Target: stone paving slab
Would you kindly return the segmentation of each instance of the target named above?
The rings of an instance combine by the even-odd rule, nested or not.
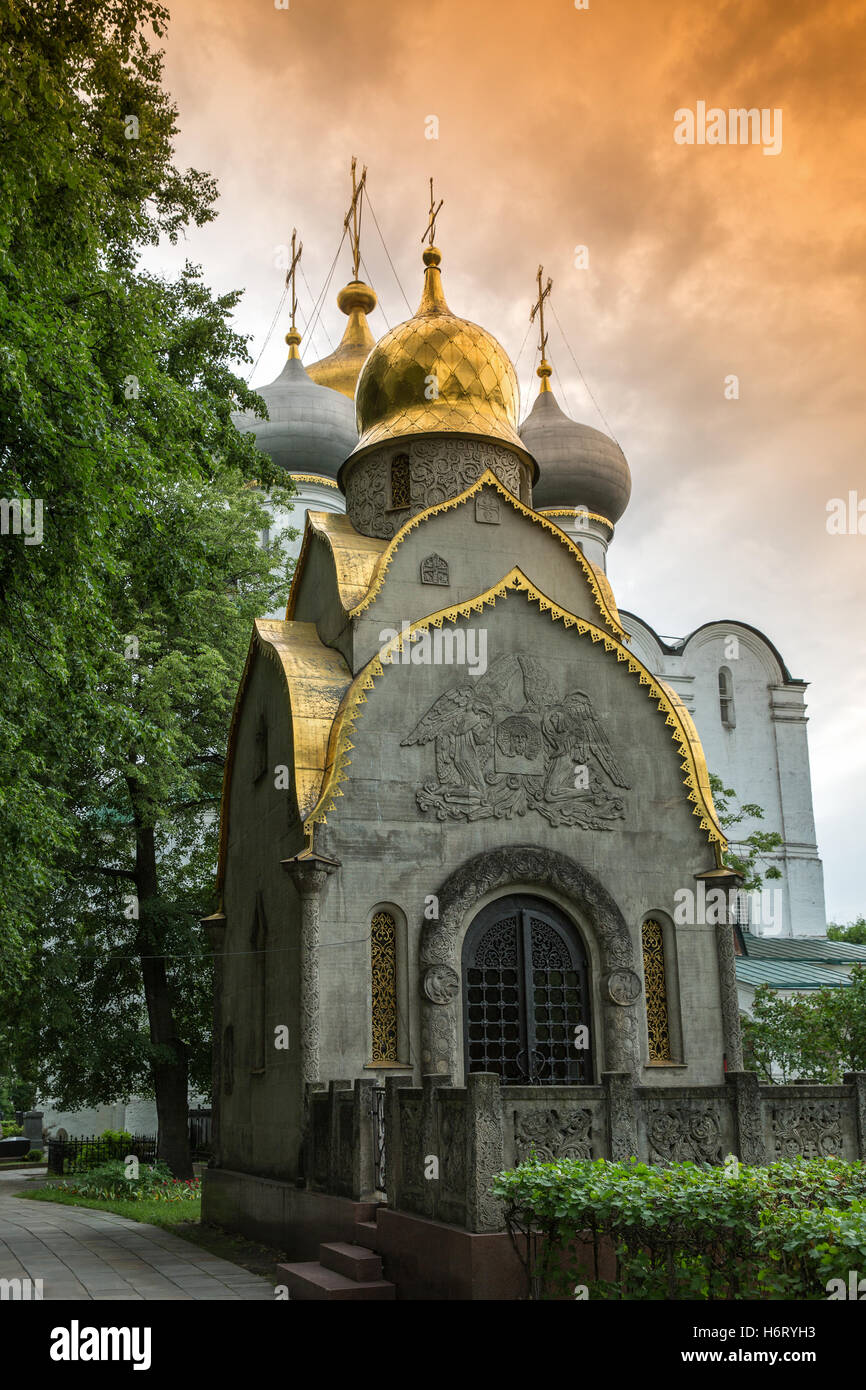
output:
[[[0,1172],[0,1278],[42,1278],[44,1301],[241,1300],[273,1301],[273,1287],[268,1281],[165,1230],[105,1212],[76,1207],[53,1206],[21,1200],[14,1195],[25,1186],[39,1186],[44,1179],[30,1170]]]

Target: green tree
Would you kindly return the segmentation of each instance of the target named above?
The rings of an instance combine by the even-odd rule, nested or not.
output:
[[[862,914],[857,920],[844,925],[833,923],[828,923],[827,930],[827,935],[830,940],[845,942],[858,945],[866,945],[866,918]]]
[[[168,13],[152,0],[0,0],[0,496],[43,509],[41,544],[11,530],[0,538],[2,708],[0,724],[0,1069],[32,1083],[36,1056],[34,997],[43,1000],[38,1079],[52,1071],[70,1101],[114,1100],[126,1075],[150,1077],[160,1113],[160,1150],[178,1173],[187,1169],[185,1071],[199,1075],[207,970],[190,924],[207,909],[216,835],[206,813],[217,797],[229,711],[254,613],[268,610],[286,578],[254,542],[265,520],[251,478],[274,482],[270,462],[231,423],[232,410],[264,407],[228,364],[248,360],[245,343],[229,325],[237,294],[213,298],[193,266],[172,283],[139,269],[142,249],[213,218],[213,180],[172,163],[177,113],[161,87],[162,57],[152,44],[163,35]],[[138,898],[138,921],[122,917],[123,888]],[[125,658],[128,635],[138,638],[138,661]]]
[[[715,807],[720,824],[730,839],[737,842],[737,851],[729,849],[725,857],[726,865],[743,875],[743,891],[760,889],[765,879],[781,879],[782,873],[773,863],[765,867],[766,857],[783,844],[782,836],[776,832],[755,829],[741,839],[736,833],[736,828],[747,820],[763,820],[764,809],[753,803],[738,804],[737,791],[724,785],[723,780],[715,774],[709,773],[709,780]]]
[[[825,1084],[838,1084],[846,1072],[866,1070],[866,967],[856,965],[852,970],[850,984],[784,997],[764,984],[755,990],[752,1016],[742,1018],[745,1064],[768,1080],[790,1081],[799,1077]]]

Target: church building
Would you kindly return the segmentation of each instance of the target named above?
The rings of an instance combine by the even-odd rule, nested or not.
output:
[[[374,343],[366,318],[376,297],[357,277],[341,294],[347,336],[333,355],[305,371],[293,328],[288,363],[264,396],[271,420],[238,420],[296,480],[304,529],[285,615],[257,621],[231,725],[222,811],[219,911],[205,922],[215,954],[214,1159],[205,1179],[205,1217],[266,1240],[310,1262],[286,1268],[293,1297],[332,1297],[348,1274],[345,1251],[315,1276],[315,1251],[363,1241],[393,1273],[362,1280],[375,1298],[398,1270],[410,1297],[500,1297],[513,1269],[489,1174],[530,1154],[721,1160],[730,1151],[752,1161],[774,1143],[771,1118],[762,1131],[756,1078],[743,1072],[731,919],[724,909],[679,926],[673,908],[687,889],[702,904],[736,884],[710,790],[706,761],[785,833],[780,859],[789,893],[784,930],[823,931],[821,879],[812,823],[802,690],[769,642],[746,623],[716,622],[675,643],[617,608],[605,557],[632,488],[627,461],[612,438],[565,416],[551,391],[539,275],[540,393],[521,426],[515,368],[493,334],[448,308],[431,216],[418,311]],[[506,1242],[479,1255],[478,1236]]]

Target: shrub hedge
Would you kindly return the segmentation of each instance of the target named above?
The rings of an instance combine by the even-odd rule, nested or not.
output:
[[[835,1158],[785,1161],[762,1167],[747,1167],[731,1157],[723,1168],[686,1163],[654,1167],[638,1162],[581,1161],[531,1162],[497,1176],[492,1190],[505,1200],[508,1228],[523,1253],[533,1298],[572,1297],[581,1285],[589,1298],[644,1300],[673,1299],[827,1299],[830,1279],[848,1280],[851,1270],[866,1274],[866,1162],[847,1163]],[[615,1279],[602,1278],[599,1256],[606,1238],[616,1255]],[[592,1243],[592,1267],[585,1269],[575,1244],[580,1238]]]

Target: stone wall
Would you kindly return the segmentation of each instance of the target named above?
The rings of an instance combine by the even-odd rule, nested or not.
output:
[[[481,1232],[503,1229],[502,1207],[489,1191],[494,1174],[536,1155],[543,1161],[605,1158],[622,1160],[633,1155],[647,1163],[690,1162],[721,1165],[730,1153],[753,1165],[797,1157],[835,1156],[850,1161],[866,1157],[866,1073],[849,1074],[841,1086],[761,1086],[754,1072],[729,1073],[723,1086],[667,1088],[634,1085],[627,1074],[605,1073],[601,1087],[500,1087],[497,1076],[471,1073],[466,1087],[452,1087],[448,1077],[427,1076],[418,1088],[406,1078],[389,1078],[386,1083],[385,1139],[388,1207]]]

